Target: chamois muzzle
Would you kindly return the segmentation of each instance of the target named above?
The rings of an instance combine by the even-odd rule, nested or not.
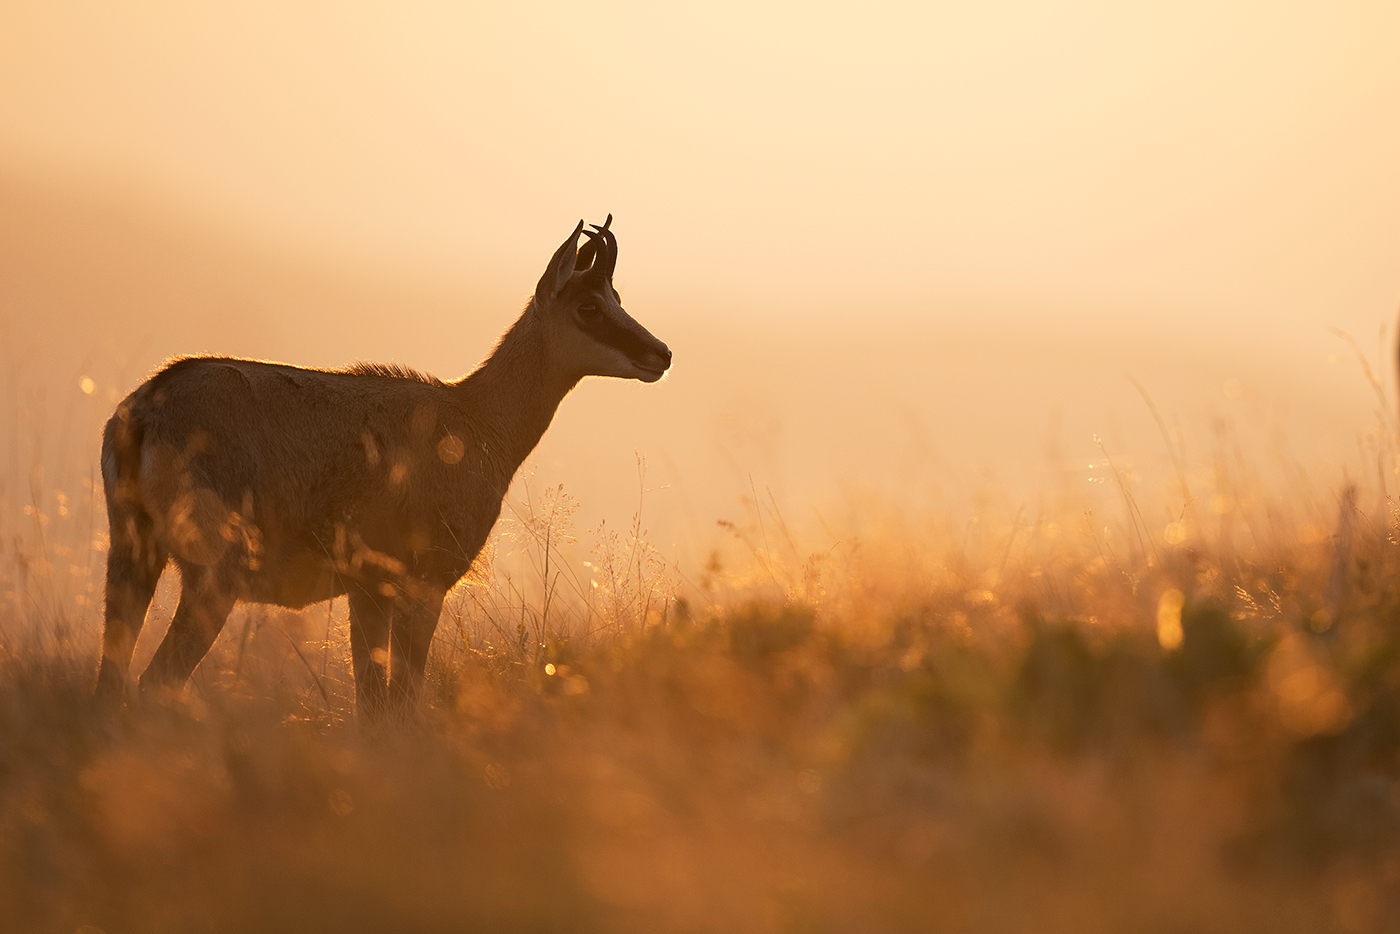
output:
[[[648,334],[655,346],[648,348],[646,353],[642,359],[633,358],[633,364],[643,373],[638,378],[643,382],[651,383],[659,380],[670,367],[672,360],[672,354],[667,345]]]

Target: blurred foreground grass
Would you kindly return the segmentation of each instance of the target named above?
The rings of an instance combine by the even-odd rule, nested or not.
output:
[[[677,576],[646,544],[640,521],[625,535],[598,529],[587,565],[570,551],[569,501],[558,489],[516,508],[484,571],[454,594],[435,641],[427,702],[416,720],[365,731],[352,718],[343,601],[302,614],[248,607],[237,613],[177,708],[139,707],[103,715],[87,702],[97,648],[92,582],[76,556],[92,545],[91,518],[71,509],[76,544],[63,545],[35,505],[31,532],[9,542],[0,626],[0,929],[20,931],[716,931],[1357,932],[1400,930],[1400,556],[1385,517],[1365,516],[1352,489],[1321,505],[1195,496],[1166,523],[1149,522],[1124,482],[1122,518],[1107,525],[1079,501],[958,526],[866,502],[834,546],[809,551],[754,491],[747,525],[728,525],[733,546],[694,581]]]

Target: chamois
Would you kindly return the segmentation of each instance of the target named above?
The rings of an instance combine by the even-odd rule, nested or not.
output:
[[[141,693],[179,690],[208,651],[238,600],[297,608],[347,594],[357,709],[367,718],[414,705],[445,594],[469,569],[497,519],[511,478],[545,432],[564,396],[586,375],[659,381],[673,360],[670,350],[625,312],[612,282],[618,248],[609,217],[603,226],[580,224],[555,252],[520,318],[505,332],[486,361],[464,378],[445,382],[403,367],[368,364],[331,371],[236,358],[188,357],[171,361],[121,402],[104,429],[101,462],[110,529],[102,655],[95,693],[116,704],[125,697],[132,653],[160,576],[171,559],[181,574],[181,598],[168,631],[139,682]]]

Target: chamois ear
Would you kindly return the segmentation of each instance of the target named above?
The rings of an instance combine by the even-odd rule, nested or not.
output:
[[[572,276],[577,252],[577,239],[583,229],[584,223],[582,218],[574,231],[564,242],[555,253],[540,280],[535,293],[536,300],[548,301],[557,295]]]

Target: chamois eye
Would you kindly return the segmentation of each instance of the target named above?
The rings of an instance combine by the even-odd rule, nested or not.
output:
[[[595,318],[600,312],[599,306],[595,303],[589,302],[579,306],[578,311],[581,318],[588,319]]]

